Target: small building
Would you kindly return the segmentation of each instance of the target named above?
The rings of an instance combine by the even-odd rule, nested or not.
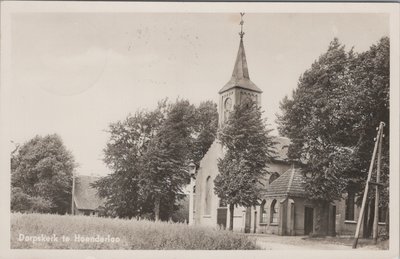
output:
[[[97,194],[97,190],[90,185],[101,178],[99,177],[79,175],[74,177],[73,197],[73,214],[77,215],[98,216],[100,209],[104,205],[104,200],[100,198]]]
[[[322,233],[325,235],[335,235],[336,206],[332,204],[318,204],[307,199],[305,188],[305,179],[300,170],[293,167],[272,182],[270,184],[263,195],[263,199],[259,208],[260,217],[258,223],[254,226],[258,226],[258,230],[254,229],[254,232],[284,235],[308,235],[311,233]],[[318,218],[318,224],[313,220]]]

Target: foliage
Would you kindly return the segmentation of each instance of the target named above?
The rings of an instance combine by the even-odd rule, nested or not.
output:
[[[266,164],[273,158],[274,152],[273,148],[274,144],[272,137],[268,136],[271,130],[267,130],[264,122],[261,117],[262,113],[257,104],[253,102],[246,102],[235,106],[228,120],[219,133],[219,139],[226,150],[224,157],[218,160],[218,165],[219,173],[214,180],[215,188],[215,193],[225,202],[230,205],[231,215],[231,220],[230,229],[232,229],[233,205],[247,206],[252,206],[258,204],[260,197],[260,192],[262,185],[262,180],[267,172]]]
[[[204,156],[213,142],[215,140],[218,126],[218,121],[217,104],[211,101],[206,101],[201,103],[196,109],[195,115],[194,131],[195,136],[191,145],[191,149],[190,153],[192,157],[191,158],[196,165],[199,165],[200,161]]]
[[[331,42],[327,52],[320,56],[304,74],[300,77],[297,88],[293,93],[291,98],[285,97],[281,103],[282,114],[278,117],[279,129],[281,134],[290,138],[292,142],[289,148],[289,156],[293,159],[298,159],[304,163],[304,171],[307,176],[306,190],[310,199],[321,201],[331,201],[340,199],[350,183],[356,183],[356,191],[363,191],[376,135],[376,128],[381,120],[386,123],[384,144],[383,171],[382,180],[387,181],[388,176],[389,124],[389,39],[385,37],[367,51],[359,54],[351,50],[346,53],[345,48],[336,38]]]
[[[172,222],[177,222],[184,223],[189,221],[189,196],[186,195],[183,199],[181,199],[177,205],[178,209],[175,211],[174,212],[171,217]]]
[[[72,175],[75,165],[72,154],[66,149],[58,135],[54,134],[43,137],[37,136],[20,146],[18,150],[13,153],[11,159],[11,184],[12,188],[11,197],[11,209],[14,211],[28,211],[49,212],[64,214],[70,209],[71,203]]]
[[[123,121],[112,123],[109,128],[110,138],[105,149],[105,163],[113,170],[113,174],[101,179],[94,184],[101,197],[107,198],[106,209],[108,215],[123,217],[141,216],[152,214],[151,218],[167,220],[178,207],[176,203],[182,196],[182,187],[188,183],[189,177],[187,170],[188,163],[192,160],[198,162],[212,143],[216,134],[217,116],[216,105],[210,101],[201,103],[197,108],[185,100],[178,100],[174,103],[168,103],[166,99],[158,103],[157,109],[150,111],[138,111],[134,115],[130,115]]]
[[[11,216],[11,249],[26,249],[30,248],[39,249],[125,249],[168,250],[172,249],[233,250],[257,249],[253,240],[243,234],[224,231],[201,227],[191,227],[186,224],[174,223],[158,222],[143,220],[130,220],[81,216],[34,214],[27,214],[13,213]],[[59,238],[59,242],[20,242],[17,240],[20,233],[30,236],[37,236],[41,234],[48,236],[52,236],[54,234]],[[95,237],[98,235],[104,237],[108,235],[115,238],[118,237],[121,242],[106,242],[102,243],[98,242],[74,242],[74,235],[76,234],[87,237]],[[60,238],[64,235],[70,238],[71,242],[62,242]]]

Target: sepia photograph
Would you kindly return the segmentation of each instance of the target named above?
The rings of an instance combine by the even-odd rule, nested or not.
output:
[[[326,5],[213,4],[141,3],[54,3],[33,2],[24,7],[20,3],[2,2],[1,85],[1,149],[2,179],[2,230],[7,233],[2,239],[2,246],[12,258],[34,258],[49,251],[80,250],[78,256],[94,250],[146,250],[240,250],[242,259],[250,249],[258,252],[252,256],[268,256],[267,252],[289,252],[293,256],[316,252],[328,255],[360,253],[378,258],[395,258],[398,253],[398,186],[399,111],[398,73],[399,68],[398,5],[391,3],[370,5],[370,12],[361,5],[332,4]],[[84,258],[100,258],[101,253]]]

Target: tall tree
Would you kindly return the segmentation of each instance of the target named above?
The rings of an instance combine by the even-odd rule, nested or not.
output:
[[[11,161],[11,184],[12,188],[11,199],[11,209],[14,211],[27,211],[50,212],[63,214],[70,210],[72,185],[72,175],[75,165],[71,152],[67,150],[59,136],[55,134],[43,137],[37,136],[20,146],[18,150],[12,153]]]
[[[169,103],[166,99],[159,102],[158,107],[151,111],[139,111],[133,115],[129,115],[126,120],[111,124],[109,130],[110,138],[105,149],[105,162],[114,173],[101,179],[93,185],[98,188],[101,197],[107,198],[106,209],[110,215],[122,217],[147,216],[158,219],[168,219],[177,208],[177,201],[182,198],[181,189],[189,181],[186,166],[190,160],[199,161],[211,144],[216,134],[216,124],[217,116],[216,105],[212,102],[203,102],[197,107],[184,100],[178,100],[174,103]]]
[[[268,136],[271,130],[267,130],[265,122],[262,119],[262,112],[255,102],[248,102],[234,107],[234,109],[225,125],[219,132],[219,140],[224,147],[226,152],[223,158],[219,159],[218,164],[219,173],[214,181],[215,187],[215,192],[221,200],[229,204],[230,216],[230,222],[229,229],[233,230],[233,225],[234,207],[238,205],[247,207],[259,204],[262,180],[267,173],[267,169],[266,164],[273,158],[274,152],[273,148],[274,144],[272,137]]]
[[[144,164],[141,184],[141,188],[145,197],[150,197],[154,202],[154,208],[155,220],[160,220],[160,206],[163,201],[163,197],[168,197],[167,193],[177,194],[182,193],[182,187],[189,182],[189,175],[187,172],[187,167],[190,156],[188,152],[190,147],[191,133],[193,132],[192,127],[194,123],[194,106],[187,101],[177,101],[171,108],[168,113],[166,119],[154,137],[150,141],[148,149],[142,160]]]
[[[336,38],[331,42],[327,52],[320,56],[304,74],[300,77],[297,88],[293,93],[291,98],[285,97],[281,103],[282,115],[278,116],[279,130],[281,134],[290,138],[292,142],[289,148],[289,156],[293,159],[298,159],[304,163],[304,171],[308,176],[306,186],[309,198],[323,204],[332,201],[341,199],[350,183],[358,191],[362,191],[364,186],[376,134],[375,129],[381,120],[389,124],[389,38],[382,38],[378,44],[373,46],[366,52],[359,54],[351,50],[346,53],[345,48]],[[387,163],[384,163],[384,179],[388,174]],[[383,149],[388,151],[388,139],[386,137]],[[383,160],[387,162],[387,151]],[[388,137],[388,126],[385,133]]]

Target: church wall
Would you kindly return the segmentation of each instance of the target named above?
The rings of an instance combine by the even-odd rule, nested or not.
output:
[[[252,91],[242,89],[238,89],[235,91],[238,91],[236,102],[237,104],[242,103],[248,98],[252,99],[254,101],[259,105],[261,105],[261,98],[260,94]]]
[[[288,198],[285,196],[277,196],[275,197],[269,197],[264,200],[266,200],[265,209],[266,207],[267,218],[266,223],[261,223],[260,220],[261,214],[261,210],[260,206],[256,206],[255,210],[257,211],[257,214],[254,214],[254,208],[252,212],[252,218],[251,231],[253,234],[254,228],[254,220],[256,220],[256,233],[273,234],[280,234],[279,230],[280,225],[284,235],[304,235],[304,206],[314,207],[313,203],[307,202],[304,198],[296,197],[289,197],[289,203],[286,199]],[[275,198],[280,206],[279,209],[279,213],[278,217],[279,219],[278,223],[271,223],[271,203]],[[256,219],[253,218],[257,215]]]
[[[240,232],[244,232],[245,222],[245,217],[246,209],[243,207],[239,206],[234,208],[234,217],[233,230],[236,231]],[[227,228],[229,227],[230,215],[229,209],[228,208],[227,221],[227,225],[226,223]]]
[[[336,234],[340,236],[354,236],[356,229],[357,224],[360,211],[360,207],[356,205],[355,207],[354,214],[354,221],[346,220],[345,217],[346,204],[345,199],[343,199],[339,201],[336,201],[334,205],[336,206]],[[384,229],[386,225],[385,224],[384,222],[379,222],[378,225],[378,232]],[[363,227],[361,227],[360,233],[360,237],[362,237],[363,233]],[[365,213],[364,216],[365,218]]]
[[[205,226],[216,227],[217,223],[216,216],[219,201],[218,197],[214,193],[214,180],[218,173],[217,159],[222,156],[222,147],[216,140],[214,142],[202,160],[199,168],[197,172],[196,178],[195,213],[195,224],[199,224]],[[210,175],[210,188],[212,193],[210,203],[211,206],[210,213],[206,213],[206,181]]]
[[[295,235],[304,235],[304,222],[305,206],[314,207],[310,202],[308,202],[303,198],[299,198],[295,197],[297,198],[291,198],[294,200],[295,212],[295,222],[294,229]]]
[[[194,214],[195,220],[195,224],[206,226],[215,227],[217,226],[217,210],[219,206],[219,199],[214,192],[214,180],[218,173],[217,161],[219,157],[222,157],[223,149],[221,145],[216,141],[215,141],[200,163],[195,182],[196,192],[194,196],[195,202]],[[244,231],[245,225],[246,208],[238,206],[234,210],[234,231]],[[205,202],[206,198],[206,183],[208,175],[210,178],[212,194],[211,205],[211,213],[206,215],[206,206]],[[290,165],[285,163],[276,163],[268,165],[268,170],[271,172],[278,172],[280,175],[290,168]],[[257,215],[260,215],[259,206],[257,206],[255,211],[252,207],[251,231],[254,231],[254,220],[255,215],[254,212],[257,211]],[[277,233],[277,227],[271,225],[269,232]],[[269,186],[268,182],[269,174],[264,181],[265,189]],[[229,220],[230,214],[228,208],[227,213],[227,219],[226,226],[229,227]],[[260,230],[259,221],[257,221],[256,231]]]
[[[353,221],[349,221],[345,220],[345,212],[346,208],[345,201],[343,198],[343,200],[335,202],[336,206],[336,231],[338,235],[354,235],[356,228],[357,223],[357,219],[359,215],[359,207],[356,206],[355,211],[355,216],[354,214],[355,220]]]
[[[266,216],[266,221],[263,223],[259,222],[261,221],[262,212],[261,214],[261,206],[256,206],[257,214],[257,220],[256,218],[257,224],[256,231],[257,233],[268,234],[278,234],[279,230],[279,220],[278,223],[271,223],[271,205],[274,199],[278,200],[277,201],[276,206],[280,206],[280,201],[286,197],[282,196],[278,196],[276,197],[269,197],[264,199],[266,200],[265,207],[266,212],[267,218]],[[280,218],[281,208],[279,208],[278,216],[278,220]],[[252,231],[253,232],[254,230],[254,222],[253,220]],[[253,214],[253,218],[254,216],[254,212]]]

